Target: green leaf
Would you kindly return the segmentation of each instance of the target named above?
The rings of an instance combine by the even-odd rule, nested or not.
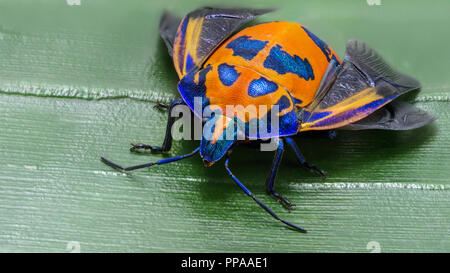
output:
[[[237,188],[220,163],[206,169],[198,156],[169,164],[125,173],[110,168],[100,161],[101,155],[126,166],[154,161],[171,156],[189,153],[198,146],[198,141],[177,141],[168,155],[129,153],[130,142],[139,142],[160,145],[164,137],[167,113],[152,108],[155,102],[167,102],[179,96],[176,89],[177,77],[166,49],[158,34],[159,17],[167,9],[182,15],[200,6],[222,6],[222,1],[132,1],[80,0],[80,5],[68,5],[76,1],[44,1],[8,0],[0,3],[0,183],[0,252],[66,252],[78,241],[81,252],[366,252],[370,241],[378,241],[382,252],[450,252],[450,171],[448,167],[450,160],[450,71],[448,67],[450,52],[444,48],[450,41],[448,33],[450,2],[382,1],[380,6],[369,6],[366,1],[311,1],[304,3],[292,0],[277,1],[277,12],[263,16],[258,22],[274,20],[294,21],[303,24],[329,44],[342,56],[347,39],[356,38],[366,41],[398,70],[418,78],[424,87],[414,100],[419,107],[438,116],[438,120],[428,127],[406,132],[369,131],[360,132],[340,131],[334,141],[311,133],[295,138],[309,162],[324,168],[329,174],[325,181],[298,166],[291,151],[285,154],[276,183],[278,192],[297,205],[290,213],[265,193],[264,182],[274,154],[239,146],[232,155],[231,169],[242,182],[280,216],[307,229],[307,235],[293,231],[273,219]],[[273,7],[270,1],[246,1],[245,7]],[[226,3],[232,7],[242,6],[241,1],[234,0]]]

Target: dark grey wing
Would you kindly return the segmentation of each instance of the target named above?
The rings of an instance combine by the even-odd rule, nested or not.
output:
[[[302,125],[301,130],[320,130],[340,128],[363,119],[375,112],[398,97],[408,92],[420,88],[420,83],[411,77],[396,71],[388,65],[378,53],[362,41],[354,40],[348,40],[346,48],[346,54],[341,65],[334,68],[330,69],[330,75],[326,77],[330,79],[330,83],[321,85],[324,89],[319,91],[311,104],[305,108],[302,117],[301,115]],[[331,62],[329,66],[334,66]]]
[[[211,8],[204,8],[195,11],[189,14],[189,18],[204,18],[201,30],[200,40],[197,46],[197,56],[200,58],[204,58],[210,55],[211,52],[223,41],[234,33],[239,27],[261,15],[272,11],[272,9],[233,9]]]
[[[359,40],[352,39],[347,42],[346,49],[346,53],[342,64],[334,72],[337,78],[327,91],[327,92],[320,97],[319,108],[325,108],[336,104],[368,88],[382,89],[387,92],[381,96],[389,96],[394,95],[398,96],[413,90],[420,88],[420,83],[415,79],[409,76],[394,70],[378,53],[365,43]],[[378,93],[384,93],[380,89]],[[376,88],[379,86],[384,88]]]
[[[398,90],[396,93],[403,94],[416,89],[420,88],[420,83],[414,78],[397,71],[392,68],[378,53],[365,43],[355,39],[347,41],[346,54],[344,61],[351,62],[359,72],[361,72],[371,85],[376,86],[381,81],[386,81]]]
[[[239,27],[261,15],[273,10],[271,9],[233,9],[211,8],[203,8],[194,11],[188,14],[183,18],[177,31],[176,37],[173,44],[174,54],[173,58],[176,70],[180,76],[185,75],[195,69],[199,69],[212,52],[227,38],[233,34]]]
[[[182,19],[168,12],[165,12],[161,18],[159,27],[160,35],[164,41],[168,49],[170,57],[171,56],[172,56],[173,49],[173,45],[177,30],[179,25]]]
[[[404,101],[393,101],[373,113],[365,118],[356,122],[340,128],[338,129],[349,130],[381,129],[388,130],[408,130],[421,127],[435,120],[436,117]]]

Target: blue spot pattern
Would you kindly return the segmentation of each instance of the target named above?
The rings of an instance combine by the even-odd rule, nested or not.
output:
[[[279,74],[293,73],[306,80],[310,79],[314,80],[314,75],[313,70],[307,58],[303,59],[296,55],[292,56],[285,51],[284,52],[278,44],[272,48],[269,54],[264,62],[264,67],[274,70]]]
[[[294,104],[302,104],[303,103],[302,100],[298,99],[294,97],[292,97]]]
[[[188,74],[192,68],[194,68],[195,65],[193,60],[190,54],[188,52],[187,54],[185,68],[185,70]]]
[[[328,45],[326,43],[304,27],[302,26],[303,29],[314,42],[321,50],[327,59],[327,60],[329,63],[331,59],[334,59],[338,64],[339,62],[334,55],[335,54],[332,54],[330,49]]]
[[[187,17],[183,20],[180,32],[177,33],[177,36],[180,35],[180,40],[179,44],[180,48],[178,56],[179,64],[179,70],[182,71],[183,66],[183,62],[182,62],[185,51],[185,36],[187,28],[188,22],[189,21]]]
[[[272,108],[265,116],[259,119],[255,118],[246,123],[245,124],[245,135],[251,139],[258,139],[271,138],[280,136],[284,136],[293,135],[297,133],[299,127],[299,123],[296,116],[295,112],[291,111],[279,117],[277,112],[275,116],[279,118],[278,128],[272,128]],[[257,125],[257,128],[252,128]]]
[[[251,37],[243,35],[245,36],[243,36],[239,37],[230,42],[230,43],[225,47],[233,50],[233,56],[239,56],[247,60],[252,60],[258,53],[261,50],[265,47],[268,42],[269,41],[263,41],[252,39],[248,39]]]
[[[206,84],[205,86],[206,79],[206,75],[212,70],[212,66],[208,65],[203,69],[198,72],[195,72],[185,75],[180,81],[177,86],[180,93],[187,105],[194,111],[194,97],[202,97],[202,110],[209,104],[209,100],[206,96]],[[198,73],[198,83],[195,82],[195,75]],[[202,113],[194,113],[199,116]]]
[[[236,80],[238,79],[241,74],[237,72],[234,66],[229,65],[225,63],[223,63],[218,66],[218,75],[220,80],[225,86],[229,86],[233,85]]]
[[[248,88],[248,95],[252,97],[257,97],[269,94],[270,93],[274,92],[278,89],[278,85],[274,82],[268,80],[263,77],[251,81]]]
[[[279,106],[279,112],[281,112],[286,109],[287,109],[291,106],[291,102],[288,97],[287,98],[284,94],[278,101],[278,102],[275,104]]]

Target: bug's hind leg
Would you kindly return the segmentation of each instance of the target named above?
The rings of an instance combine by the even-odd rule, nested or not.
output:
[[[262,202],[258,199],[256,198],[254,194],[247,189],[237,178],[231,171],[229,167],[229,161],[230,157],[229,157],[232,151],[232,149],[231,149],[227,152],[225,162],[225,168],[228,173],[237,185],[243,190],[245,194],[253,199],[256,203],[273,217],[277,220],[299,231],[303,232],[307,232],[306,230],[281,218],[276,214]]]
[[[332,140],[336,138],[337,134],[336,130],[332,129],[334,130],[329,130],[327,136],[330,140]]]
[[[271,195],[273,197],[278,201],[280,202],[290,211],[293,206],[295,206],[295,204],[291,203],[288,199],[282,196],[275,191],[274,185],[277,172],[283,156],[284,150],[284,140],[279,138],[278,143],[278,147],[275,153],[275,154],[270,172],[266,180],[266,189],[267,193]]]
[[[298,147],[294,141],[291,137],[286,137],[285,140],[286,143],[292,148],[295,153],[298,160],[300,164],[301,165],[312,172],[314,172],[318,174],[324,179],[326,178],[326,172],[322,170],[322,169],[307,162],[301,153]]]
[[[162,146],[154,146],[140,143],[136,144],[131,143],[132,147],[131,146],[130,151],[134,152],[138,152],[144,150],[148,150],[153,153],[164,152],[168,151],[171,149],[172,143],[172,137],[171,132],[172,126],[176,118],[171,115],[173,108],[178,105],[184,104],[184,103],[182,99],[177,99],[172,102],[169,106],[161,103],[157,103],[154,107],[168,109],[168,119],[166,127],[166,131],[164,140]]]

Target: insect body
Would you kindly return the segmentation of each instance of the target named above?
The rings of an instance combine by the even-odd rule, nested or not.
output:
[[[102,157],[102,161],[111,166],[126,171],[163,164],[183,159],[199,153],[207,167],[225,157],[225,169],[238,186],[261,207],[276,219],[295,229],[302,231],[306,230],[281,218],[254,196],[232,172],[229,164],[231,151],[239,143],[273,139],[277,144],[273,165],[266,181],[266,191],[289,209],[294,205],[274,190],[274,181],[285,147],[290,147],[295,153],[300,165],[325,177],[325,172],[305,160],[291,136],[303,131],[345,129],[352,130],[369,129],[405,130],[420,127],[434,120],[433,116],[405,102],[392,101],[399,96],[421,86],[416,80],[394,70],[372,49],[361,41],[351,40],[347,43],[346,54],[342,62],[332,48],[302,25],[288,22],[269,22],[237,30],[245,23],[270,10],[224,9],[205,8],[191,12],[181,20],[167,13],[161,19],[160,32],[173,59],[175,69],[180,78],[178,89],[182,98],[175,100],[169,107],[169,117],[165,140],[161,147],[139,144],[134,145],[130,150],[149,149],[153,152],[162,152],[170,150],[172,139],[170,133],[174,119],[170,113],[176,105],[185,104],[198,116],[203,117],[195,106],[196,99],[200,99],[201,112],[208,109],[215,111],[205,122],[213,125],[204,130],[200,146],[189,154],[140,165],[124,168]],[[230,106],[240,105],[245,111],[230,110]],[[276,130],[271,126],[277,122]]]
[[[232,67],[258,79],[262,77],[266,80],[276,83],[279,87],[289,93],[290,98],[295,106],[304,107],[312,101],[331,59],[340,62],[332,49],[304,27],[296,23],[284,22],[270,22],[249,27],[234,35],[222,44],[206,62],[204,66]],[[217,83],[216,88],[207,88],[207,98],[224,96],[214,96],[213,92],[227,92],[226,88],[234,88],[240,91],[232,91],[247,94],[238,102],[245,103],[253,103],[253,99],[268,97],[258,93],[252,92],[251,86],[246,87],[243,85],[250,85],[251,81],[224,84],[220,81],[206,81],[207,85]],[[224,71],[222,78],[228,76]],[[237,103],[234,101],[227,101],[226,103]],[[216,104],[222,102],[210,101]],[[268,102],[273,104],[273,100]],[[267,92],[272,91],[268,88]],[[218,73],[220,79],[221,73]]]

